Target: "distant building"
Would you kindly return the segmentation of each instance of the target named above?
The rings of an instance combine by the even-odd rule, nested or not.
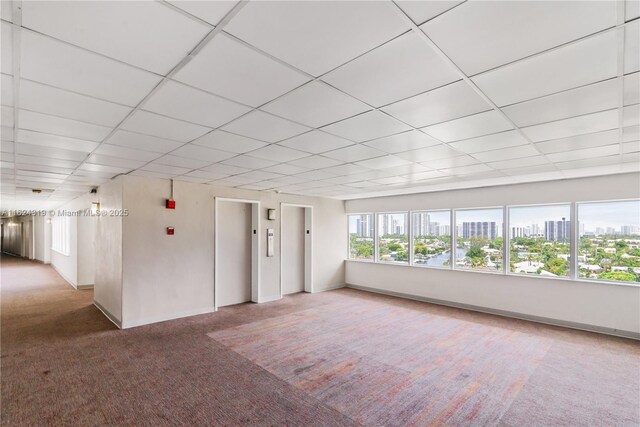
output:
[[[555,221],[551,220],[545,221],[545,239],[549,241],[567,241],[570,239],[571,227],[571,221],[567,221],[564,217],[561,221]]]
[[[374,232],[373,231],[373,225],[371,220],[371,216],[367,215],[360,215],[356,220],[356,230],[357,236],[369,238],[373,237]]]
[[[631,235],[633,235],[637,233],[637,227],[630,225],[624,225],[622,226],[621,227],[621,234],[626,236]]]
[[[462,232],[463,238],[467,239],[473,237],[486,237],[491,240],[494,240],[497,236],[497,229],[496,222],[462,222]]]

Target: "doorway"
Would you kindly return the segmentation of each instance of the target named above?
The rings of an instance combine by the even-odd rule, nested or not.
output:
[[[214,308],[237,304],[252,301],[259,302],[259,259],[258,255],[259,245],[259,202],[251,200],[231,199],[216,198],[215,205],[214,297]]]
[[[281,296],[299,292],[312,292],[312,215],[313,206],[281,203],[281,232],[280,236],[281,258],[281,281],[280,286]]]

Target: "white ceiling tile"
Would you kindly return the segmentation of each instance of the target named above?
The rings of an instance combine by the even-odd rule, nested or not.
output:
[[[133,169],[143,166],[146,162],[138,160],[119,158],[97,154],[92,154],[87,158],[86,162],[100,165],[122,167],[122,168]]]
[[[420,172],[406,176],[412,181],[418,181],[431,180],[448,176],[444,173],[439,171],[433,170],[435,171]],[[452,165],[455,166],[463,166],[461,165]]]
[[[440,159],[435,159],[427,160],[421,163],[423,165],[429,168],[436,169],[445,169],[456,168],[461,166],[465,166],[474,165],[480,163],[480,161],[470,156],[464,154],[460,156],[451,157],[447,157]]]
[[[567,137],[577,135],[591,133],[611,129],[618,127],[618,111],[614,109],[602,112],[585,115],[524,128],[522,130],[532,141],[536,142]]]
[[[8,1],[2,1],[0,4],[0,15],[2,19],[3,20],[7,20],[5,21],[12,22],[13,21],[12,12],[12,7],[13,3]]]
[[[513,147],[475,153],[474,157],[483,162],[490,162],[504,160],[515,159],[535,156],[539,154],[539,151],[531,144],[524,145]]]
[[[3,22],[0,23],[1,41],[1,61],[0,68],[3,73],[13,75],[13,63],[12,61],[13,57],[12,50],[13,41],[12,32],[12,28],[10,24]],[[6,2],[1,2],[4,8]]]
[[[229,175],[235,175],[247,172],[249,171],[249,169],[218,163],[213,165],[205,167],[201,169],[203,171],[222,174]]]
[[[327,157],[345,162],[352,162],[384,156],[386,153],[364,145],[360,144],[343,148],[322,154]]]
[[[126,173],[132,170],[133,168],[110,166],[88,163],[83,163],[79,168],[79,169],[92,172],[101,172],[107,174],[113,174],[113,175],[117,174]]]
[[[172,178],[176,175],[164,173],[145,170],[138,169],[133,171],[128,174],[134,176],[139,176],[153,178],[163,179],[167,179],[167,180]]]
[[[374,180],[374,182],[384,185],[404,184],[410,181],[409,180],[408,178],[399,176],[394,176],[396,177],[392,177],[382,178]]]
[[[397,157],[393,155],[386,155],[386,156],[374,158],[356,162],[356,164],[362,166],[373,169],[383,169],[392,167],[403,166],[410,164],[411,162],[407,160]]]
[[[236,156],[237,154],[209,148],[192,144],[187,144],[177,149],[170,153],[177,156],[205,161],[210,163],[222,161]],[[197,168],[203,167],[201,165]]]
[[[66,160],[57,159],[49,157],[43,157],[28,155],[16,155],[15,158],[16,163],[26,164],[33,165],[40,165],[58,168],[69,169],[74,169],[80,165],[80,161]],[[85,154],[83,158],[87,156]]]
[[[199,184],[203,184],[208,182],[212,180],[211,179],[201,178],[185,175],[180,175],[182,176],[175,176],[173,179],[176,181],[190,182]]]
[[[8,142],[13,141],[14,137],[14,131],[13,127],[5,126],[1,126],[0,129],[0,136],[2,140],[4,148],[4,142]],[[3,151],[7,151],[3,148],[2,150]]]
[[[270,161],[272,160],[261,159],[244,155],[240,155],[227,160],[226,159],[223,163],[230,166],[236,166],[241,168],[252,169],[259,169],[268,167],[276,164],[279,162]]]
[[[190,1],[181,0],[177,1],[170,1],[168,2],[183,10],[213,25],[217,25],[221,20],[238,2],[236,1]]]
[[[477,165],[464,166],[447,169],[444,169],[443,172],[450,175],[468,175],[484,173],[493,171],[494,170],[484,164],[475,164]]]
[[[525,175],[539,173],[544,173],[557,172],[558,169],[552,164],[551,164],[542,157],[535,157],[531,158],[519,159],[515,161],[507,161],[490,163],[489,166],[499,169],[504,173],[511,176],[518,175]],[[540,162],[538,165],[527,165],[528,161],[534,164]],[[512,163],[516,165],[515,167],[511,167]]]
[[[621,171],[620,159],[619,156],[609,156],[607,157],[592,157],[579,160],[569,161],[555,164],[558,168],[563,170],[565,177],[586,176],[592,174],[592,171],[581,168],[593,168],[613,165],[617,166],[613,169],[617,172]],[[582,171],[575,171],[572,169],[582,169]]]
[[[13,127],[14,125],[14,111],[13,107],[3,106],[0,109],[1,114],[0,115],[0,123],[1,123],[3,127]]]
[[[288,163],[302,167],[310,169],[315,169],[326,168],[339,165],[344,163],[344,162],[326,157],[317,155],[313,156],[302,158]]]
[[[182,175],[191,171],[193,168],[188,168],[175,166],[171,166],[154,162],[146,165],[139,170],[151,171],[149,172],[155,172],[171,176]]]
[[[488,110],[492,108],[466,82],[461,81],[403,100],[383,108],[385,112],[415,127],[421,127],[450,120]]]
[[[209,27],[157,2],[35,2],[25,2],[22,6],[22,22],[24,26],[59,39],[163,75],[168,73],[182,58],[186,56],[209,31]]]
[[[449,144],[451,147],[466,153],[472,153],[510,147],[527,144],[529,142],[518,132],[514,130],[508,131],[455,142]]]
[[[19,127],[23,129],[80,139],[99,142],[103,140],[111,131],[111,129],[103,126],[95,125],[34,112],[25,110],[20,110],[20,120]]]
[[[250,111],[250,108],[202,91],[173,81],[168,81],[141,107],[145,110],[213,128],[218,127]]]
[[[278,174],[270,172],[259,170],[255,170],[236,176],[236,178],[248,178],[253,180],[253,182],[264,181],[277,178],[283,176]]]
[[[20,84],[20,107],[24,109],[63,117],[76,120],[110,127],[114,127],[120,123],[131,110],[132,108],[82,95],[23,79]]]
[[[266,105],[262,109],[277,115],[315,128],[347,118],[371,109],[369,106],[339,91],[320,81],[314,81],[303,86]]]
[[[166,117],[144,111],[137,111],[125,121],[121,127],[123,129],[158,137],[170,139],[182,142],[187,142],[199,137],[210,131],[210,129],[205,127]]]
[[[607,131],[592,133],[545,141],[536,144],[536,147],[542,152],[546,154],[560,152],[575,150],[613,144],[619,142],[619,133],[618,129],[607,130]]]
[[[275,178],[271,180],[272,182],[283,185],[299,184],[308,181],[307,179],[295,176],[283,176],[281,177]],[[296,173],[302,173],[305,171],[300,171]]]
[[[10,106],[14,106],[13,93],[13,77],[6,74],[0,74],[0,82],[1,86],[0,99],[2,105]]]
[[[334,86],[368,103],[379,107],[444,85],[460,79],[457,73],[413,32],[409,32],[329,73],[323,79]]]
[[[325,182],[333,184],[340,185],[348,184],[353,182],[353,178],[352,178],[348,176],[338,176],[336,177],[328,178],[324,180]]]
[[[627,142],[640,139],[640,126],[631,126],[633,127],[629,127],[623,128],[623,132],[622,139],[623,142]]]
[[[310,80],[307,76],[273,60],[238,42],[223,34],[219,34],[214,37],[189,63],[176,73],[174,79],[245,104],[257,107],[301,85]]]
[[[137,133],[118,130],[109,138],[108,143],[120,146],[158,153],[167,153],[177,148],[183,144],[180,142]]]
[[[627,24],[625,28],[624,62],[624,73],[627,74],[640,70],[640,20],[635,21]]]
[[[467,75],[472,75],[554,47],[616,25],[616,6],[615,2],[597,1],[560,1],[552,2],[530,1],[498,2],[471,2],[465,3],[421,27],[426,33]]]
[[[320,75],[404,32],[409,28],[393,9],[393,5],[382,2],[256,2],[247,4],[231,22],[226,26],[225,30],[255,46],[315,76]],[[277,16],[279,19],[265,19],[266,16]]]
[[[22,31],[21,68],[21,77],[37,81],[65,89],[132,106],[136,105],[160,80],[158,76],[109,59],[91,52],[86,51],[29,31]],[[112,39],[106,36],[106,40]]]
[[[440,144],[440,142],[432,137],[418,130],[412,130],[410,131],[370,141],[363,143],[366,145],[392,154],[400,152],[412,150]]]
[[[221,183],[234,184],[234,185],[243,184],[253,183],[258,181],[260,180],[252,177],[237,175],[236,176],[232,176],[223,178],[215,182]]]
[[[322,131],[313,130],[313,131],[302,134],[280,142],[277,144],[287,147],[314,154],[318,154],[355,144],[353,142]]]
[[[461,3],[464,1],[453,1],[449,0],[437,1],[426,1],[404,0],[394,2],[418,25],[419,25],[451,9]]]
[[[210,165],[212,163],[209,161],[196,159],[176,156],[172,155],[164,155],[154,161],[154,164],[160,164],[164,165],[181,167],[189,169],[196,169]]]
[[[425,162],[436,159],[456,157],[460,155],[460,153],[443,144],[439,145],[405,152],[396,154],[397,156],[410,161],[417,162]]]
[[[640,72],[635,73],[624,76],[624,105],[630,105],[635,104],[640,102]]]
[[[615,78],[589,85],[506,107],[501,110],[519,127],[528,126],[605,110],[618,107],[619,101],[619,89],[620,83]]]
[[[283,164],[278,164],[274,166],[268,167],[263,170],[270,172],[286,175],[298,174],[309,170],[306,168],[285,163],[281,163]]]
[[[629,21],[633,19],[638,18],[640,15],[640,1],[636,0],[626,0],[625,3],[625,21]]]
[[[615,155],[620,153],[620,148],[619,144],[615,144],[611,145],[598,147],[574,150],[568,152],[552,153],[547,155],[548,159],[555,163],[579,160],[584,159],[598,157],[603,157],[611,155]]]
[[[640,104],[634,104],[636,105],[626,106],[623,109],[623,126],[628,127],[640,124]]]
[[[314,170],[295,175],[300,178],[311,180],[322,180],[332,178],[336,176],[331,173],[327,172],[323,170]],[[311,184],[309,183],[299,184],[301,185],[308,186]]]
[[[321,129],[325,131],[357,142],[361,142],[394,134],[410,130],[410,127],[381,112],[375,110],[329,125]]]
[[[99,144],[98,142],[82,140],[43,133],[26,130],[21,130],[18,134],[18,142],[23,143],[75,151],[88,153],[94,150]]]
[[[509,65],[477,76],[472,79],[498,106],[508,105],[611,78],[617,76],[617,39],[615,31],[608,31],[601,34]]]
[[[345,175],[351,175],[366,172],[370,169],[366,167],[354,164],[347,163],[342,165],[334,166],[322,169],[322,170],[331,174],[340,176]]]
[[[293,149],[273,144],[248,153],[248,156],[280,162],[287,162],[309,156],[309,153],[303,152]]]
[[[309,131],[310,128],[274,116],[260,111],[254,111],[246,115],[223,127],[223,130],[249,137],[269,142],[275,142]]]
[[[640,141],[632,141],[634,142],[630,142],[624,143],[622,145],[622,151],[624,154],[638,152],[640,151]]]
[[[95,154],[100,154],[108,156],[143,161],[147,162],[155,159],[159,157],[160,153],[124,147],[123,146],[107,144],[102,144],[92,152]]]
[[[265,142],[226,132],[219,130],[215,130],[193,141],[192,143],[206,147],[241,154],[258,149],[267,145]]]
[[[422,129],[428,134],[444,142],[449,142],[505,131],[513,128],[511,124],[498,112],[492,110],[486,112],[473,115],[428,127]]]
[[[225,173],[219,172],[213,172],[202,170],[196,170],[186,174],[186,176],[188,176],[207,180],[211,180],[220,179],[228,176],[230,175]]]

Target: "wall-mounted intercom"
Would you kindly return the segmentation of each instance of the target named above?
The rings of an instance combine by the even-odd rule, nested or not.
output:
[[[267,229],[267,257],[273,257],[274,255],[274,230],[272,229]]]

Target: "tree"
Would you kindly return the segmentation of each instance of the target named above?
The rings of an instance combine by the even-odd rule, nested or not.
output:
[[[394,252],[400,250],[398,249],[402,249],[402,247],[400,244],[396,243],[389,243],[388,246],[387,246],[390,251]]]
[[[610,272],[601,273],[598,277],[599,279],[610,280],[620,281],[635,282],[636,280],[636,275],[632,273],[621,271],[614,271]]]

